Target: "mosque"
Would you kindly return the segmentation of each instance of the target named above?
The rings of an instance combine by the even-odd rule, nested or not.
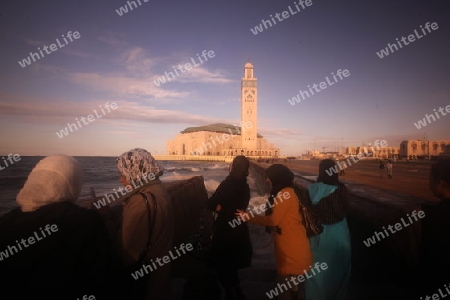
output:
[[[257,80],[254,76],[254,67],[250,62],[246,62],[244,70],[244,76],[241,81],[241,121],[239,125],[235,125],[219,123],[195,127],[189,127],[185,129],[173,139],[167,142],[167,151],[169,155],[205,155],[228,156],[244,155],[258,157],[278,157],[280,154],[280,150],[272,145],[257,132]]]

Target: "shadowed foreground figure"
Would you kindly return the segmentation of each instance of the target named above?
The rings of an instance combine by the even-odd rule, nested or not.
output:
[[[235,219],[235,211],[239,209],[243,210],[247,209],[250,199],[250,190],[246,180],[249,173],[249,160],[244,156],[236,156],[232,162],[229,175],[223,180],[209,200],[207,206],[212,211],[217,210],[219,211],[215,229],[212,250],[212,256],[210,262],[210,266],[217,269],[218,278],[225,291],[227,300],[243,300],[245,297],[242,292],[238,275],[238,269],[246,268],[251,266],[252,247],[247,224],[244,222],[233,227],[229,224]]]
[[[119,276],[120,260],[114,249],[105,226],[98,212],[82,208],[74,204],[81,191],[83,176],[82,169],[74,158],[63,155],[54,155],[42,159],[30,173],[26,182],[16,198],[20,208],[14,209],[0,218],[0,275],[2,279],[0,295],[0,299],[75,299],[93,295],[97,299],[125,299],[118,289],[121,285]]]
[[[445,286],[450,287],[450,240],[449,236],[450,228],[450,160],[444,160],[434,163],[431,167],[429,181],[429,187],[435,197],[439,198],[438,202],[434,204],[427,204],[421,205],[425,215],[421,221],[422,233],[422,237],[420,249],[420,255],[418,279],[419,295],[424,299],[429,300],[436,293],[441,298],[440,291],[445,295],[450,294],[446,290]]]
[[[323,233],[310,238],[311,249],[315,263],[327,263],[328,269],[306,280],[306,299],[311,300],[343,300],[347,299],[347,290],[351,272],[351,247],[350,234],[346,218],[349,204],[348,201],[348,194],[346,186],[338,180],[338,174],[327,175],[326,171],[335,168],[336,162],[330,159],[325,159],[320,162],[319,167],[319,174],[316,183],[309,185],[308,190],[312,204],[311,209],[318,216],[322,223],[323,227]]]

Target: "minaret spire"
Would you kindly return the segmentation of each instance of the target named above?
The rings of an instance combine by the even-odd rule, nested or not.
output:
[[[246,130],[242,130],[241,135],[242,148],[252,151],[257,151],[257,80],[254,76],[254,68],[252,64],[248,61],[245,65],[244,70],[244,77],[242,78],[241,89],[241,127]]]

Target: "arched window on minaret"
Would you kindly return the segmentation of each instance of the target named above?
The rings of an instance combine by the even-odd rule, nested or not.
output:
[[[248,61],[245,66],[245,78],[253,78],[253,65]]]

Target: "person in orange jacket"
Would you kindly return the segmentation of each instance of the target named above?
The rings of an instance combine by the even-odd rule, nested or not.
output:
[[[266,202],[265,209],[265,215],[256,215],[252,213],[248,213],[241,210],[237,210],[236,216],[242,220],[250,223],[274,228],[273,232],[274,238],[277,272],[277,278],[278,288],[281,290],[280,299],[297,299],[305,297],[304,283],[294,279],[300,275],[305,273],[310,269],[312,262],[309,240],[306,234],[306,230],[302,223],[302,217],[299,210],[299,200],[294,190],[293,185],[294,174],[285,166],[281,164],[275,164],[266,169],[266,181],[271,185],[271,195]],[[283,284],[290,293],[284,293],[281,287]]]

